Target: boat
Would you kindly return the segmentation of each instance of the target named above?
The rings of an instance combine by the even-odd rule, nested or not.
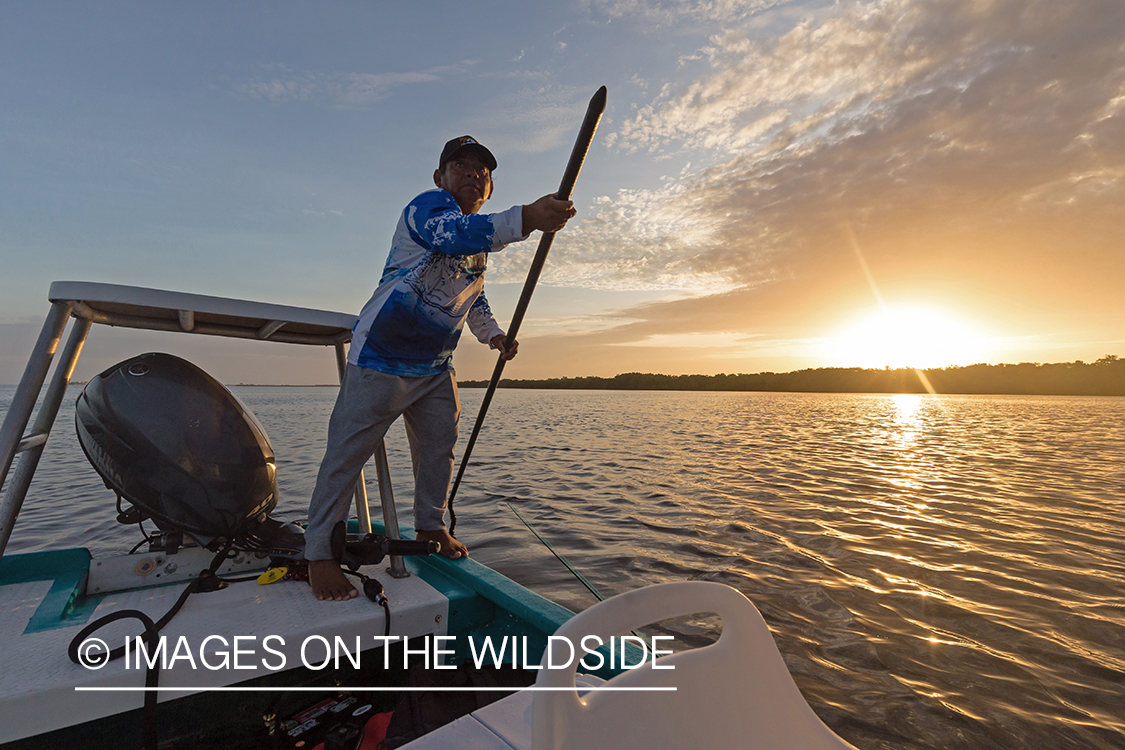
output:
[[[449,560],[399,530],[385,448],[374,455],[382,519],[372,519],[362,475],[354,492],[354,518],[338,530],[333,549],[367,594],[347,602],[318,602],[303,582],[301,528],[269,518],[276,498],[275,459],[262,426],[222,385],[190,363],[165,353],[144,353],[113,366],[87,384],[75,410],[79,440],[93,467],[118,497],[118,520],[128,528],[148,519],[158,527],[129,554],[95,557],[83,546],[4,554],[88,334],[93,324],[332,348],[341,378],[356,316],[336,312],[104,283],[58,281],[48,291],[51,308],[0,430],[0,482],[5,488],[0,514],[0,628],[6,647],[0,655],[0,743],[9,748],[76,747],[357,748],[378,718],[450,707],[456,695],[470,695],[465,711],[430,722],[408,748],[494,747],[633,747],[649,731],[644,747],[670,746],[677,730],[697,740],[713,730],[743,737],[746,711],[733,708],[749,696],[783,728],[802,725],[825,747],[850,748],[818,720],[798,693],[757,610],[732,588],[694,580],[615,596],[578,615],[470,559]],[[655,620],[696,611],[721,612],[724,633],[713,646],[660,657],[656,642],[621,634]],[[754,688],[739,655],[758,653]],[[656,691],[666,703],[654,715],[675,722],[671,729],[650,716]],[[47,376],[69,320],[73,322],[49,382]],[[759,729],[763,747],[786,746]],[[423,689],[440,699],[420,705]],[[587,660],[575,658],[574,644],[581,643]],[[771,704],[781,694],[793,710]],[[592,738],[577,726],[600,727]]]

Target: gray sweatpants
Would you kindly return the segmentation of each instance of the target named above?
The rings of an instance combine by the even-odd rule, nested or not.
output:
[[[305,535],[305,558],[312,560],[331,559],[330,536],[334,525],[348,517],[353,491],[363,466],[371,457],[390,426],[399,416],[403,416],[411,452],[415,482],[414,523],[416,530],[437,530],[445,527],[445,509],[454,463],[454,447],[457,440],[460,406],[455,379],[452,371],[422,378],[402,377],[348,364],[329,423],[327,446],[310,503],[308,525]]]

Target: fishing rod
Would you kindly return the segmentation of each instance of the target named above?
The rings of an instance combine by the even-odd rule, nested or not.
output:
[[[578,580],[601,602],[606,599],[597,588],[580,572],[542,535],[532,525],[515,507],[506,502],[501,502],[500,505],[512,511],[519,519]]]
[[[578,176],[605,108],[607,93],[606,87],[602,85],[591,98],[556,196],[559,200],[569,200]],[[505,339],[504,350],[508,349],[514,342],[555,236],[555,232],[543,232]],[[456,524],[453,502],[506,362],[502,350],[489,383],[448,500],[450,519],[449,533],[453,534]]]
[[[500,505],[512,511],[519,519],[578,580],[600,601],[605,601],[604,595],[554,547],[514,506],[507,502],[501,502]],[[635,629],[632,633],[646,642],[651,644],[642,633]]]

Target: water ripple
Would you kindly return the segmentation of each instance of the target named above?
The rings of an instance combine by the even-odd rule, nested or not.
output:
[[[593,599],[500,502],[511,502],[607,596],[654,582],[691,579],[720,581],[743,591],[761,610],[796,681],[819,715],[840,734],[861,748],[1125,748],[1125,713],[1122,709],[1125,634],[1125,399],[1045,397],[952,397],[796,394],[501,391],[497,396],[458,497],[459,534],[476,558],[577,611]],[[96,552],[119,552],[132,545],[114,519],[113,498],[86,463],[73,435],[73,399],[68,399],[13,538],[12,549],[30,550],[81,542]],[[281,518],[304,518],[335,393],[332,388],[241,388],[236,391],[266,425],[277,455]],[[404,431],[397,425],[388,437],[388,452],[404,525],[410,522],[411,473]],[[653,625],[687,647],[712,641],[721,625],[705,614]],[[462,390],[466,422],[475,415],[481,391]],[[373,472],[368,471],[369,495],[378,497]],[[0,389],[1,409],[11,389]]]

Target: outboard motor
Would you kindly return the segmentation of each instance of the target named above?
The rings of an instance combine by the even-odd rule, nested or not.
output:
[[[88,383],[75,404],[78,439],[86,455],[107,485],[166,531],[183,531],[209,547],[216,537],[232,541],[255,532],[278,502],[274,452],[263,428],[251,412],[224,386],[193,364],[169,354],[151,353],[134,357],[109,368]]]

